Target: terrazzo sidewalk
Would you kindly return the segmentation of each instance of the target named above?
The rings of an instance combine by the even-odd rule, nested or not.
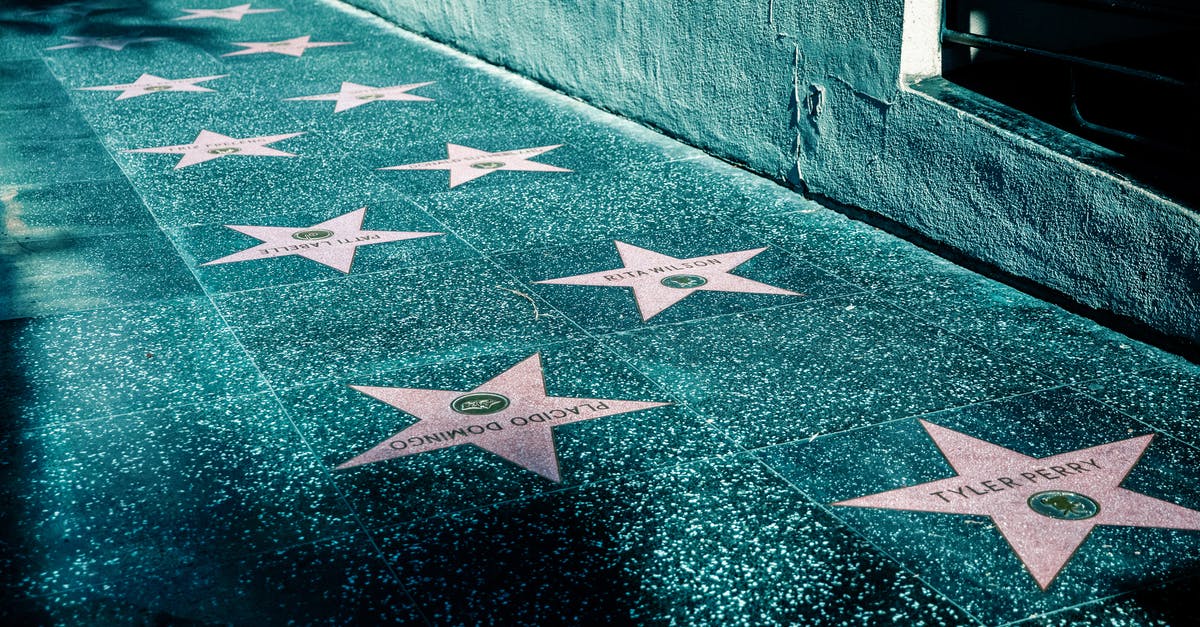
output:
[[[1179,625],[1191,623],[1200,558],[1200,368],[976,274],[652,132],[395,29],[380,19],[324,0],[113,2],[55,4],[49,11],[0,8],[0,287],[0,468],[1,617],[6,624],[821,625]]]

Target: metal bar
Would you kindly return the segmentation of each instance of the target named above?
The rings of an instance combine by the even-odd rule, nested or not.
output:
[[[1083,66],[1183,88],[1190,86],[1187,82],[1173,77],[1120,65],[1108,63],[1074,55],[1065,54],[998,40],[984,36],[944,28],[942,34],[943,41],[984,49],[988,48],[1004,50],[1015,53],[1052,59],[1066,63]]]
[[[1078,85],[1075,72],[1073,68],[1069,72],[1071,84],[1071,90],[1070,107],[1072,116],[1075,122],[1081,127],[1088,130],[1152,148],[1161,152],[1168,152],[1182,155],[1187,154],[1187,150],[1179,146],[1160,141],[1138,134],[1095,123],[1085,119],[1078,105]]]

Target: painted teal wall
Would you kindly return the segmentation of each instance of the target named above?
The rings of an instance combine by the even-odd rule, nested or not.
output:
[[[1065,294],[1084,305],[1140,320],[1168,335],[1200,343],[1200,216],[1195,212],[916,91],[899,87],[904,0],[455,0],[349,0],[408,29],[446,43],[650,126],[767,176],[890,218],[958,251]]]

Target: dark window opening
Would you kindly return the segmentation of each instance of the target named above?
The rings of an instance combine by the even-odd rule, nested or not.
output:
[[[1116,153],[1106,162],[1192,206],[1200,197],[1195,172],[1200,124],[1200,4],[1197,0],[944,0],[943,47],[943,74],[946,79],[1026,113],[1063,130],[1101,145]]]

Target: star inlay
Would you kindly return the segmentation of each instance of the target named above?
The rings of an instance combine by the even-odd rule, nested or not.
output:
[[[99,37],[63,36],[72,43],[47,48],[47,50],[56,50],[89,47],[97,47],[115,51],[120,51],[132,44],[162,41],[168,39],[163,37]]]
[[[541,284],[550,284],[631,288],[644,322],[697,291],[733,292],[784,295],[800,294],[732,274],[733,269],[768,249],[764,248],[686,258],[677,258],[619,241],[614,242],[623,264],[622,268],[535,282]]]
[[[105,91],[122,91],[116,100],[122,100],[135,97],[171,91],[176,92],[214,92],[215,90],[198,86],[197,83],[224,78],[229,75],[222,75],[177,79],[167,79],[149,74],[143,74],[132,83],[78,88],[80,90]]]
[[[501,170],[515,171],[568,172],[572,171],[567,169],[528,160],[562,146],[556,145],[497,152],[490,152],[453,144],[446,144],[449,159],[380,168],[384,170],[450,170],[450,188]]]
[[[252,9],[250,4],[243,4],[222,9],[179,9],[188,14],[188,15],[173,18],[173,21],[182,21],[211,18],[235,21],[241,21],[243,17],[247,15],[279,12],[283,9]]]
[[[433,84],[433,82],[426,82],[386,87],[374,87],[343,81],[340,91],[335,93],[290,98],[284,99],[291,101],[335,101],[335,113],[355,108],[375,101],[433,101],[429,98],[407,93],[408,91]]]
[[[1154,436],[1146,435],[1042,458],[1031,457],[923,420],[922,425],[958,476],[835,503],[840,506],[988,516],[1042,589],[1048,587],[1097,525],[1107,525],[1200,530],[1200,512],[1120,487],[1128,473],[1136,465]]]
[[[320,223],[305,227],[288,227],[225,225],[227,227],[260,240],[261,244],[227,256],[201,264],[205,266],[219,264],[296,255],[349,274],[358,247],[439,235],[444,233],[365,230],[361,227],[366,211],[364,207]]]
[[[670,403],[550,396],[546,390],[539,352],[472,390],[442,390],[407,388],[350,386],[355,389],[405,412],[418,419],[417,423],[403,429],[371,449],[338,466],[343,469],[455,446],[471,444],[488,451],[552,481],[559,482],[561,478],[552,429],[556,426],[664,406]]]
[[[301,57],[307,49],[314,48],[347,45],[351,42],[311,42],[311,36],[304,36],[273,42],[236,42],[232,45],[240,46],[245,49],[221,55],[227,57],[255,54],[272,53],[295,57]]]
[[[246,138],[236,138],[208,131],[203,129],[191,144],[125,150],[121,152],[132,153],[177,154],[184,155],[174,168],[176,170],[215,159],[234,155],[245,156],[264,156],[293,157],[297,155],[267,147],[268,144],[303,135],[298,133]]]

